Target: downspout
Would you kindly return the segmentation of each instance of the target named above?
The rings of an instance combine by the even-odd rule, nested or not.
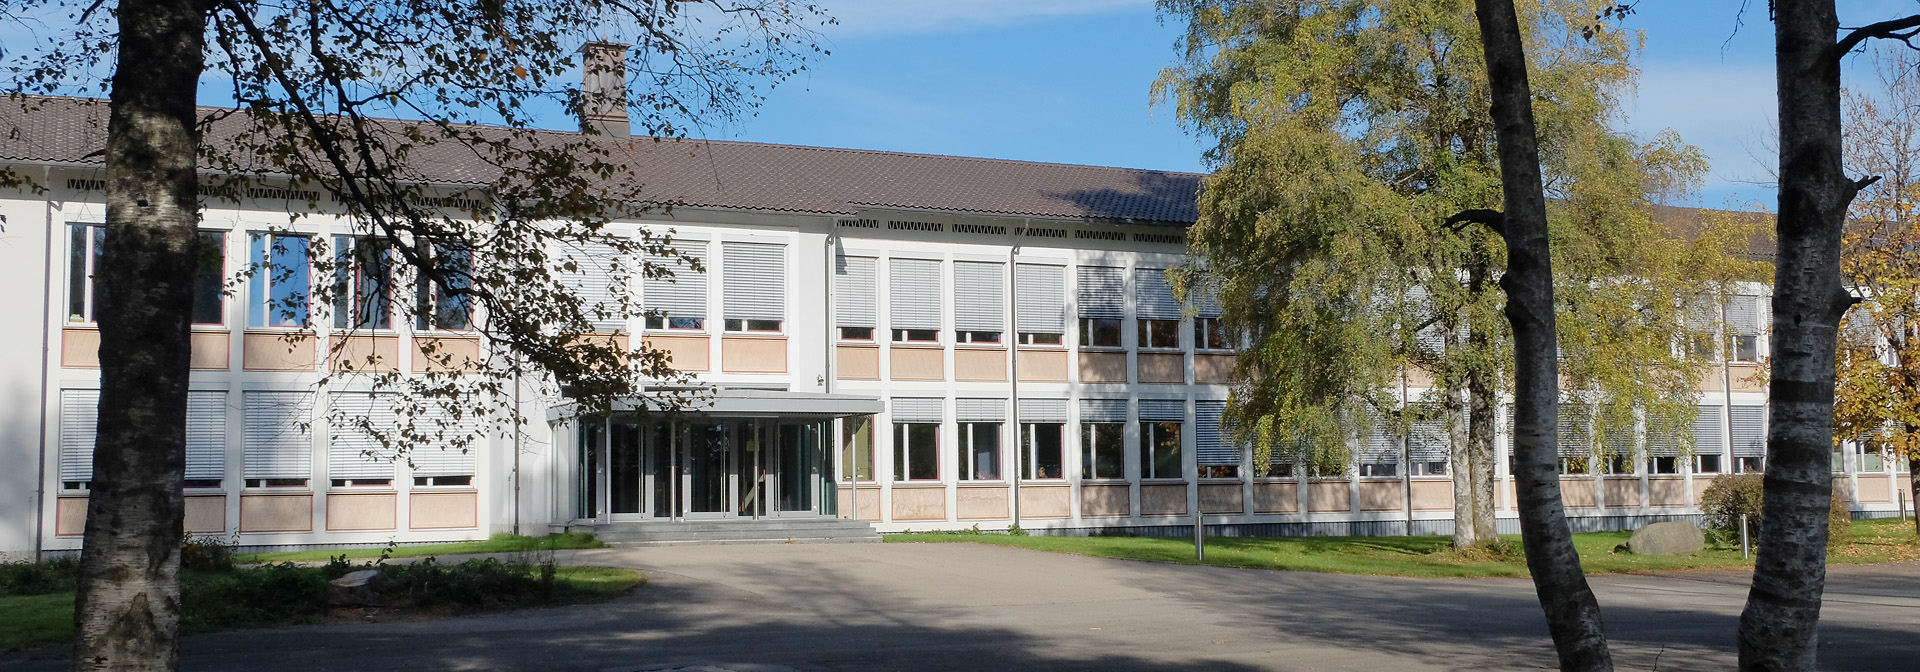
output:
[[[824,259],[823,276],[824,295],[823,310],[826,327],[823,341],[825,369],[820,382],[826,394],[833,393],[833,383],[837,375],[837,329],[834,305],[835,236],[831,233],[833,224],[829,224],[829,232],[823,244],[823,255]],[[846,446],[840,446],[840,432],[836,430],[839,424],[845,422],[843,418],[830,421],[830,436],[822,438],[839,446],[832,469],[837,471],[852,462],[845,457]],[[858,502],[857,479],[854,474],[846,474],[852,485],[850,501],[853,512],[849,517],[858,518]],[[835,491],[832,496],[837,500],[839,479],[835,478]],[[836,518],[842,517],[836,509]]]
[[[54,221],[53,203],[49,199],[45,204],[45,228],[46,242],[43,258],[49,260],[43,278],[43,308],[41,362],[41,377],[39,389],[39,402],[38,462],[36,467],[35,486],[33,491],[35,512],[31,538],[32,560],[38,562],[41,558],[46,499],[47,435],[48,431],[46,415],[48,400],[50,341],[47,332],[52,327],[51,312],[51,283],[54,272],[54,242],[57,237]],[[43,181],[51,184],[51,170],[48,166],[43,173]]]
[[[513,399],[514,415],[512,426],[513,435],[512,446],[513,451],[512,476],[513,481],[511,515],[514,534],[522,534],[521,521],[521,470],[522,430],[521,426],[524,416],[521,394],[522,381],[521,376],[521,364],[516,352],[510,354],[515,366]]]
[[[1013,526],[1018,527],[1022,518],[1021,511],[1020,480],[1025,476],[1024,469],[1026,455],[1025,434],[1020,423],[1018,381],[1018,354],[1019,344],[1017,282],[1017,256],[1019,249],[1019,237],[1030,224],[1029,218],[1023,221],[1022,228],[1013,230],[1013,240],[1008,253],[1009,336],[1010,398],[1011,427],[1015,432],[1015,473],[1010,480],[1012,484],[1012,499]]]
[[[1411,476],[1412,466],[1410,446],[1411,425],[1402,433],[1402,453],[1401,457],[1403,488],[1403,501],[1405,520],[1404,536],[1412,536],[1413,514],[1411,503]],[[1400,368],[1400,399],[1403,415],[1401,419],[1405,420],[1405,411],[1410,407],[1407,373],[1405,365]]]

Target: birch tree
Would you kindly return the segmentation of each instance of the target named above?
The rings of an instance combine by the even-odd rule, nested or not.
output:
[[[632,110],[639,132],[670,139],[695,124],[752,111],[763,88],[792,74],[817,52],[810,26],[823,18],[812,5],[774,0],[738,0],[545,3],[516,0],[425,2],[158,0],[118,3],[6,0],[0,14],[33,23],[32,45],[10,45],[3,56],[11,102],[25,113],[84,113],[85,103],[26,94],[106,94],[106,236],[95,284],[100,339],[101,391],[94,468],[76,605],[75,670],[176,668],[189,322],[203,190],[218,198],[256,185],[312,189],[309,208],[337,201],[354,234],[385,253],[401,319],[470,317],[490,356],[471,373],[377,376],[373,384],[400,392],[418,410],[433,404],[457,420],[508,411],[486,406],[524,374],[566,385],[588,411],[673,373],[660,353],[589,335],[594,323],[638,313],[624,298],[583,296],[560,279],[607,258],[670,253],[665,235],[609,236],[609,223],[663,205],[632,175],[626,137],[547,132],[538,127],[539,116]],[[422,442],[471,442],[443,423],[414,424],[380,437],[399,456]],[[321,281],[285,301],[290,324],[310,333],[313,314],[292,307],[332,305],[338,288]],[[422,184],[452,162],[467,166],[472,193],[448,200]],[[633,42],[631,56],[587,66],[574,54],[591,36]],[[581,91],[582,72],[629,85],[604,96]],[[338,262],[319,244],[300,251],[325,278]],[[631,270],[634,276],[659,276],[672,270],[649,262]],[[196,108],[203,99],[227,101],[228,108]],[[260,264],[250,274],[286,272]]]

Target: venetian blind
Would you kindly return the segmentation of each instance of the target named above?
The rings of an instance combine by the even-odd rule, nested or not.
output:
[[[188,395],[185,480],[218,480],[224,477],[228,393],[224,391],[190,391]]]
[[[311,459],[311,414],[313,395],[307,392],[247,391],[244,395],[245,402],[244,479],[310,479]]]
[[[1066,423],[1068,414],[1068,401],[1064,399],[1032,399],[1024,398],[1019,400],[1019,420],[1024,423]]]
[[[1049,333],[1062,334],[1066,332],[1064,267],[1038,264],[1017,264],[1016,269],[1015,292],[1018,304],[1016,312],[1020,331],[1028,333]]]
[[[390,442],[398,440],[392,393],[336,392],[329,395],[330,407],[328,414],[329,437],[328,450],[328,479],[392,479],[395,475],[395,451],[383,445],[374,432],[382,433]]]
[[[1106,319],[1120,319],[1125,317],[1124,312],[1125,291],[1123,269],[1118,267],[1096,266],[1079,266],[1077,277],[1077,303],[1079,316],[1083,318]]]
[[[954,265],[955,287],[954,297],[955,329],[961,331],[982,331],[999,332],[1005,330],[1003,263],[956,261]]]
[[[941,261],[933,260],[892,258],[889,263],[890,277],[890,327],[896,329],[940,329],[942,324],[942,303]]]
[[[648,310],[659,311],[670,317],[706,318],[708,289],[706,268],[708,268],[708,247],[705,241],[677,241],[669,245],[679,256],[649,254],[647,259],[650,264],[672,271],[672,277],[648,277],[643,280],[644,297],[642,304]],[[703,270],[694,271],[688,259],[699,261]]]
[[[1171,286],[1166,282],[1165,269],[1141,268],[1135,270],[1135,288],[1136,316],[1141,319],[1166,320],[1177,320],[1181,318],[1181,305],[1174,297]]]
[[[1004,422],[1006,418],[1006,400],[993,398],[961,398],[956,400],[956,419],[962,422]]]
[[[483,419],[472,414],[470,409],[456,419],[450,409],[439,403],[429,403],[422,417],[415,421],[415,430],[427,439],[413,448],[409,456],[413,466],[413,475],[419,477],[456,476],[470,476],[475,473],[476,449],[488,439],[480,431],[484,426]]]
[[[1226,405],[1224,401],[1201,400],[1195,402],[1196,430],[1196,455],[1197,463],[1204,466],[1221,465],[1239,465],[1239,451],[1229,442],[1228,433],[1221,425]]]
[[[877,328],[876,310],[877,284],[877,259],[870,257],[853,257],[837,255],[835,267],[835,316],[838,327],[867,328]]]
[[[91,480],[99,401],[99,390],[62,390],[60,396],[61,404],[59,471],[61,482],[82,482]]]
[[[786,290],[786,257],[784,245],[763,243],[725,242],[723,246],[724,302],[724,318],[730,320],[761,320],[784,321]]]
[[[1763,406],[1736,406],[1730,408],[1732,447],[1732,455],[1740,457],[1763,457],[1766,452],[1766,420],[1767,408]]]
[[[1122,399],[1081,399],[1080,418],[1082,422],[1105,423],[1115,423],[1126,422],[1128,418],[1127,400]]]
[[[627,328],[629,282],[627,270],[613,246],[605,243],[587,242],[566,248],[559,254],[562,265],[556,274],[558,282],[579,300],[581,312],[594,330],[601,332],[623,331]],[[564,265],[570,262],[572,266],[570,270]]]
[[[1140,400],[1140,419],[1144,421],[1184,421],[1186,417],[1184,401],[1176,400]]]
[[[940,398],[916,398],[896,397],[891,400],[891,409],[892,421],[898,423],[939,423],[944,421],[944,400]]]

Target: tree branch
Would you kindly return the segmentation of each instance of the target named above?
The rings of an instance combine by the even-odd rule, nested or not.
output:
[[[1499,211],[1488,209],[1468,209],[1451,216],[1442,224],[1457,233],[1465,229],[1468,225],[1476,223],[1484,225],[1504,238],[1505,215]]]
[[[1899,40],[1911,47],[1920,48],[1915,46],[1912,41],[1915,36],[1920,34],[1920,14],[1902,18],[1874,23],[1854,30],[1838,42],[1834,57],[1836,61],[1849,53],[1867,39],[1890,39]]]

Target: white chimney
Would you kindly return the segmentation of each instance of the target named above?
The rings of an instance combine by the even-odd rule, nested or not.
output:
[[[625,58],[630,45],[604,41],[593,41],[583,45],[580,50],[583,57],[581,128],[586,133],[622,138],[630,137],[630,123],[627,106],[627,93],[625,71]]]

